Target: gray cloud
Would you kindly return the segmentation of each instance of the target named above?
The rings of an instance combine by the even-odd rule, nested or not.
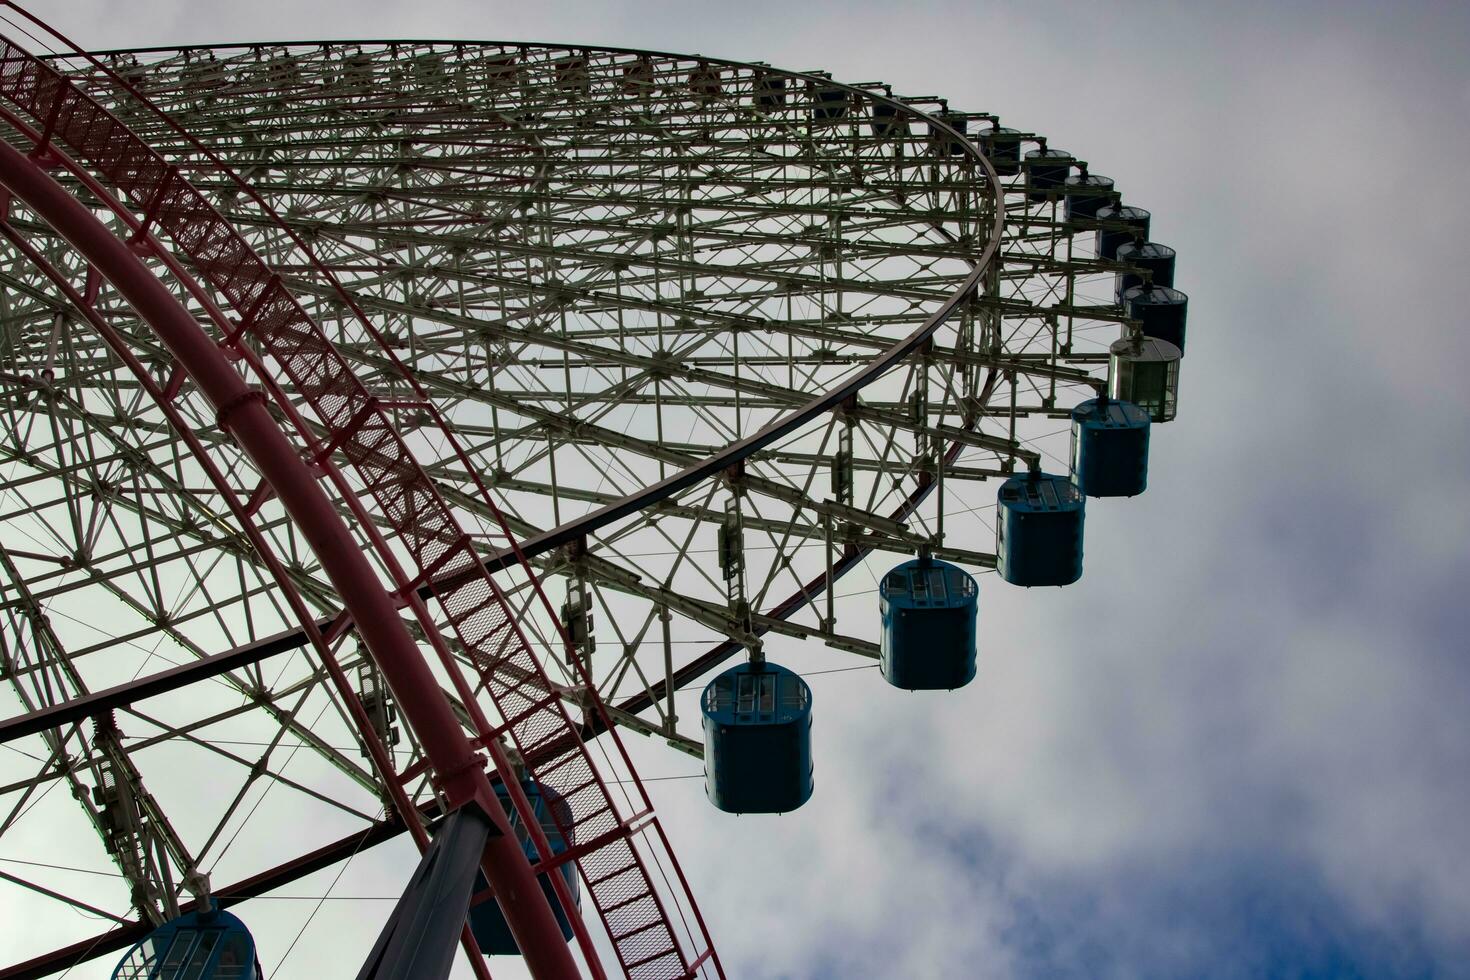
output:
[[[1087,577],[1074,589],[1024,592],[982,580],[982,671],[974,686],[948,697],[902,696],[867,671],[817,676],[818,795],[806,809],[781,818],[732,818],[707,808],[697,779],[652,784],[734,977],[1464,975],[1470,943],[1469,724],[1466,720],[1467,461],[1465,199],[1457,174],[1470,142],[1465,13],[1458,5],[1233,5],[1206,10],[1166,5],[641,5],[413,3],[175,4],[84,4],[40,12],[91,46],[374,34],[563,39],[715,53],[892,82],[900,92],[940,95],[1047,134],[1117,179],[1127,198],[1154,210],[1156,237],[1176,247],[1193,314],[1180,421],[1156,431],[1150,493],[1135,501],[1103,502],[1089,513]],[[335,936],[370,934],[387,903],[329,903],[279,976],[338,975]],[[407,871],[408,851],[396,846],[357,860],[339,887],[386,894]],[[274,942],[288,942],[308,910],[261,902],[248,915]],[[650,775],[691,767],[641,743],[633,747]],[[790,648],[786,660],[821,667],[827,655]],[[329,873],[297,889],[318,895]],[[848,629],[872,629],[871,610]]]

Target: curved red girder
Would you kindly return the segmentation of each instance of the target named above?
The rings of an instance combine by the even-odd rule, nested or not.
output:
[[[152,328],[218,411],[219,423],[240,444],[290,514],[340,594],[358,632],[399,694],[405,714],[413,718],[426,752],[441,770],[453,772],[461,804],[475,798],[500,830],[490,841],[484,867],[529,964],[538,976],[575,978],[579,974],[560,935],[560,930],[487,779],[447,703],[438,694],[437,684],[388,596],[340,516],[270,414],[262,393],[249,388],[179,300],[149,271],[136,254],[32,159],[0,140],[0,183],[78,250]]]
[[[419,826],[392,816],[381,823],[216,891],[215,897],[224,908],[275,889]],[[146,923],[136,921],[25,962],[0,969],[0,980],[38,980],[72,963],[124,949],[143,937],[149,928]],[[784,619],[818,598],[874,550],[850,544],[831,572],[812,579],[786,599],[765,610],[766,617]],[[677,670],[668,681],[674,688],[688,682],[739,653],[740,645],[726,640]],[[938,485],[931,481],[918,485],[888,517],[893,520],[903,520],[910,516]],[[630,713],[641,711],[666,694],[662,681],[645,694],[626,700],[619,708]],[[584,722],[583,737],[592,738],[604,732],[595,717]],[[289,632],[270,639],[292,650],[306,643],[304,638],[294,642]],[[999,375],[992,371],[979,397],[987,399]],[[963,448],[957,441],[946,451],[945,464],[951,463]],[[758,623],[753,630],[760,636],[767,628]],[[186,912],[194,906],[180,906]]]
[[[247,337],[275,356],[294,385],[293,392],[312,404],[331,435],[324,445],[299,426],[315,460],[334,478],[350,506],[358,503],[331,463],[331,448],[341,450],[364,478],[384,515],[417,560],[419,573],[411,578],[401,573],[386,545],[379,542],[383,562],[394,571],[398,597],[413,610],[476,724],[480,739],[503,774],[511,768],[494,736],[505,733],[514,742],[531,776],[565,799],[575,819],[564,826],[560,808],[552,815],[571,848],[553,863],[576,860],[624,969],[637,978],[688,975],[704,960],[721,971],[701,915],[617,733],[612,740],[631,774],[643,809],[628,818],[621,817],[555,687],[550,683],[498,587],[448,507],[387,419],[383,404],[367,394],[330,342],[265,264],[181,175],[123,128],[136,145],[133,153],[153,156],[153,172],[117,150],[115,132],[103,138],[87,130],[91,149],[111,156],[92,163],[105,172],[108,163],[123,170],[119,185],[160,229],[169,232],[240,316],[227,344],[264,375]],[[114,83],[163,119],[248,194],[306,255],[308,269],[341,297],[421,399],[425,393],[352,299],[302,242],[253,190],[210,151],[110,71]],[[676,940],[672,920],[632,839],[636,829],[655,854],[667,856],[705,948],[687,956]],[[429,584],[506,723],[492,730],[413,587]],[[519,546],[453,433],[426,399],[412,406],[429,412],[473,479],[501,534],[558,629],[562,628]],[[76,111],[38,103],[30,111],[62,140],[109,114],[58,75],[59,90],[95,117],[77,126]],[[516,779],[504,784],[543,856],[551,850]],[[595,953],[577,915],[569,916],[594,974],[600,975]],[[595,717],[610,726],[588,675],[583,690]],[[294,406],[265,378],[281,409],[294,417]],[[564,908],[572,905],[563,881],[549,876]],[[682,972],[670,973],[676,958]]]
[[[111,349],[158,406],[177,438],[184,444],[259,555],[301,626],[292,650],[309,644],[320,658],[376,768],[383,773],[392,773],[392,760],[344,673],[327,638],[337,619],[314,620],[302,595],[256,524],[256,514],[231,485],[167,395],[165,387],[156,380],[110,324],[68,278],[8,222],[8,199],[0,213],[0,235],[46,276]],[[41,976],[137,943],[152,927],[146,918],[111,932],[0,971],[0,978]],[[369,846],[407,830],[422,851],[430,842],[421,821],[396,818],[390,809],[388,819],[353,837],[359,846]],[[87,698],[57,706],[61,711],[35,713],[24,718],[54,725],[82,719],[108,709]],[[230,905],[268,890],[273,876],[271,870],[220,890],[220,905]],[[300,876],[342,858],[330,844],[290,863]],[[491,980],[467,923],[462,932],[462,941],[479,980]],[[386,780],[390,796],[399,814],[411,813],[415,808],[400,784]],[[188,665],[176,670],[189,673],[194,665],[208,667],[193,676],[210,676],[236,666],[243,658],[217,658],[226,662]],[[252,646],[281,649],[287,634],[278,634]],[[165,679],[175,670],[142,681],[142,688]],[[436,801],[431,812],[418,808],[425,820],[441,812]],[[62,720],[74,705],[85,711]],[[184,913],[199,907],[197,900],[183,906]],[[109,692],[97,692],[98,700],[105,700]]]
[[[615,518],[652,500],[659,499],[766,444],[846,397],[848,388],[855,390],[881,375],[924,341],[954,310],[957,303],[973,286],[969,281],[917,331],[894,346],[842,389],[826,392],[773,425],[742,442],[732,445],[716,457],[568,525],[548,531],[520,543],[525,550],[511,548],[482,562],[490,571],[524,561],[527,556],[538,554]],[[829,576],[819,576],[767,612],[771,616],[783,619],[813,600],[872,550],[850,545]],[[720,644],[679,671],[672,680],[675,686],[709,669],[739,651],[739,644],[727,643]],[[911,513],[934,489],[933,482],[921,483],[895,511],[892,519],[899,520]],[[599,714],[587,719],[580,734],[590,738],[606,730],[606,720]],[[973,281],[986,268],[993,246],[974,265]],[[645,706],[649,697],[635,698],[620,708],[636,711]],[[421,586],[419,592],[425,599],[432,594],[435,583]],[[960,445],[952,445],[945,461],[951,461]],[[298,862],[292,861],[281,868],[292,869]]]
[[[292,650],[309,644],[321,659],[346,709],[354,718],[369,753],[380,771],[392,771],[386,750],[357,699],[326,638],[331,622],[314,620],[305,601],[256,524],[255,517],[210,456],[202,443],[165,394],[163,389],[111,325],[61,271],[4,219],[9,215],[0,212],[0,236],[50,279],[54,286],[103,339],[159,407],[178,439],[189,451],[260,556],[301,626]],[[45,976],[85,960],[132,946],[152,929],[149,920],[141,919],[110,932],[0,970],[0,978],[7,980]],[[422,848],[428,837],[419,822],[395,817],[369,828],[366,838],[351,837],[355,847],[368,846],[408,830]],[[221,889],[216,893],[221,905],[230,905],[266,890],[275,875],[269,872]],[[293,861],[293,866],[303,875],[343,856],[330,845]],[[412,804],[399,786],[389,784],[396,805],[401,812],[411,812]],[[85,715],[62,719],[43,712],[39,721],[56,725],[81,720]],[[478,958],[478,949],[467,927],[463,933],[467,948]],[[185,904],[184,912],[197,907],[197,901]],[[488,974],[476,970],[483,980],[489,980]],[[279,645],[283,636],[271,638]]]
[[[64,78],[6,42],[7,71],[0,90],[45,128],[39,149],[46,153],[53,138],[71,147],[144,210],[144,223],[168,232],[242,318],[225,343],[260,371],[259,357],[245,342],[252,339],[281,363],[296,392],[314,408],[332,437],[325,445],[307,437],[315,460],[354,504],[350,491],[331,463],[331,450],[341,450],[364,478],[381,509],[420,568],[413,578],[400,571],[384,544],[382,554],[398,585],[395,598],[413,608],[477,724],[479,739],[504,774],[512,771],[496,737],[508,734],[524,756],[538,760],[530,775],[567,800],[574,819],[559,829],[573,847],[558,862],[577,859],[595,906],[602,913],[618,959],[630,976],[688,976],[703,962],[720,969],[677,864],[674,869],[700,929],[705,949],[687,957],[631,838],[651,827],[654,845],[667,849],[667,840],[651,816],[651,805],[629,819],[620,818],[556,692],[541,669],[496,585],[479,563],[470,541],[387,419],[384,405],[365,391],[319,329],[271,271],[178,172]],[[456,575],[455,586],[434,589],[452,627],[477,665],[506,723],[497,730],[484,718],[415,590],[438,572]],[[441,735],[424,739],[439,782],[453,801],[495,799],[467,741],[446,726]],[[381,663],[415,729],[450,716],[437,686],[415,692],[404,674]],[[265,398],[240,390],[218,402],[227,421],[238,411],[249,426]],[[504,780],[542,854],[551,852],[517,780]],[[600,973],[591,944],[557,874],[551,876],[596,975]],[[211,340],[195,329],[237,386],[244,387]],[[290,417],[293,406],[267,378],[266,390]],[[546,743],[559,747],[553,756],[538,750]],[[503,903],[515,898],[515,888],[502,894]],[[552,922],[538,891],[534,897]],[[514,545],[502,519],[501,532]],[[433,699],[437,710],[420,706]]]
[[[951,314],[960,298],[972,290],[976,279],[986,267],[999,239],[997,234],[977,264],[975,273],[963,287],[913,335],[898,344],[858,377],[865,379],[849,387],[860,388],[873,377],[883,373],[911,351]],[[726,456],[735,459],[778,437],[780,432],[763,431],[750,439],[751,445],[735,444],[720,454],[720,461],[710,460],[708,465],[697,467],[699,473],[688,471],[677,474],[664,484],[648,488],[642,493],[604,509],[636,509],[646,493],[664,497],[690,482],[701,478],[718,463],[722,468]],[[770,614],[783,618],[833,584],[824,575],[772,609]],[[829,392],[817,400],[823,402],[819,407],[815,402],[776,423],[784,431],[824,410],[846,395]],[[580,530],[568,527],[555,529],[526,542],[526,553],[538,553],[554,546],[558,541],[542,539],[577,537]],[[722,644],[698,659],[699,671],[705,670],[732,654],[733,649],[726,649],[730,644]],[[834,580],[863,557],[869,549],[850,548],[830,577]],[[900,507],[899,512],[908,513],[933,490],[932,483],[919,486]],[[513,552],[485,562],[492,568],[525,561],[525,555],[513,548],[507,550]],[[594,734],[607,723],[600,715],[590,719],[586,734]],[[609,520],[619,515],[599,512],[588,518]],[[423,593],[429,594],[434,586],[426,584],[420,588]],[[996,209],[997,224],[1003,219],[1002,209]],[[986,171],[990,170],[988,162],[980,161]],[[688,671],[681,671],[680,681],[684,680]],[[992,172],[990,184],[996,183]]]

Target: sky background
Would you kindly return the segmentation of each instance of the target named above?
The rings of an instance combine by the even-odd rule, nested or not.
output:
[[[1156,429],[1148,494],[1088,509],[1086,576],[1069,589],[1026,592],[983,578],[980,676],[951,695],[907,695],[886,688],[870,670],[815,677],[817,796],[787,816],[731,818],[708,807],[698,779],[663,779],[649,784],[733,978],[884,977],[1470,977],[1470,461],[1467,200],[1458,171],[1470,154],[1470,8],[1455,4],[1167,4],[585,3],[179,2],[31,4],[85,46],[391,36],[548,41],[647,47],[830,71],[841,81],[889,81],[900,94],[942,96],[1071,150],[1154,215],[1153,238],[1176,248],[1191,315],[1178,422]],[[243,906],[274,980],[351,975],[390,902],[326,902],[288,956],[284,952],[315,903],[284,898]],[[334,894],[394,895],[414,859],[402,841],[347,869]],[[684,776],[698,764],[668,752],[646,755],[645,776]],[[292,885],[290,895],[321,895],[336,871]]]

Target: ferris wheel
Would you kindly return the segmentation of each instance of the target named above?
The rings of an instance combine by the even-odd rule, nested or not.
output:
[[[710,803],[735,813],[792,811],[812,794],[813,694],[798,665],[766,657],[774,638],[832,649],[902,689],[955,689],[975,678],[978,586],[1065,586],[1081,576],[1085,500],[1143,492],[1152,426],[1175,417],[1187,307],[1169,247],[1150,241],[1150,217],[1076,156],[986,113],[767,65],[643,51],[500,42],[306,42],[83,53],[8,4],[0,64],[0,677],[7,690],[0,726],[0,858],[0,890],[34,927],[0,978],[43,976],[170,932],[406,832],[429,854],[465,852],[470,924],[452,928],[471,953],[522,953],[538,976],[723,976],[712,940],[622,738],[702,760]],[[844,627],[838,585],[856,568],[876,569],[881,635]],[[49,912],[67,906],[88,916],[51,929]]]

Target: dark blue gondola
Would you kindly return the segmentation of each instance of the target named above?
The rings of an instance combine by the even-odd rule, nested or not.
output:
[[[1146,270],[1149,274],[1149,282],[1155,286],[1173,286],[1177,253],[1171,247],[1153,242],[1128,242],[1117,248],[1116,261],[1134,267],[1140,271],[1119,273],[1116,279],[1116,295],[1119,301],[1130,288],[1144,284],[1144,276],[1140,273]]]
[[[881,140],[905,136],[908,132],[908,118],[900,114],[897,105],[875,102],[872,106],[872,116],[871,127],[874,137]]]
[[[906,690],[944,690],[965,686],[976,674],[978,589],[975,579],[962,569],[947,562],[920,557],[897,566],[884,577],[879,588],[882,629],[880,668],[886,682]]]
[[[980,146],[983,153],[990,161],[999,176],[1014,176],[1020,172],[1020,150],[1022,139],[1018,131],[997,126],[979,135]]]
[[[1071,481],[1085,494],[1094,497],[1134,496],[1146,490],[1150,427],[1149,414],[1130,402],[1099,398],[1082,402],[1072,410]]]
[[[931,131],[930,140],[931,148],[936,155],[962,155],[968,142],[968,120],[958,113],[940,112],[935,114],[938,119],[952,128],[964,138],[956,138],[935,128]]]
[[[1028,200],[1033,203],[1045,201],[1064,186],[1074,161],[1073,157],[1068,151],[1049,148],[1042,148],[1026,153],[1023,163],[1028,189]]]
[[[1122,294],[1121,299],[1126,315],[1139,321],[1144,335],[1166,341],[1179,349],[1182,356],[1184,349],[1188,298],[1186,294],[1163,283],[1150,286],[1143,285],[1131,287]]]
[[[1095,218],[1099,210],[1116,202],[1117,196],[1114,190],[1114,181],[1108,177],[1089,173],[1069,176],[1065,181],[1065,218],[1069,221]]]
[[[1110,346],[1108,393],[1110,398],[1133,402],[1148,413],[1153,424],[1167,422],[1176,418],[1180,362],[1183,354],[1178,347],[1164,340],[1141,335],[1121,338]]]
[[[786,78],[770,74],[758,74],[754,81],[754,96],[756,107],[763,112],[768,112],[776,110],[784,106],[786,99]]]
[[[741,664],[718,675],[706,687],[701,700],[705,741],[705,771],[707,796],[718,809],[736,813],[780,813],[796,809],[809,799],[813,788],[813,766],[811,750],[811,691],[805,681],[794,672],[769,662]]]
[[[1085,497],[1072,483],[1069,476],[1032,472],[1007,479],[998,492],[997,521],[997,540],[998,572],[1005,581],[1022,586],[1062,586],[1078,581],[1082,572]]]
[[[828,85],[816,85],[813,90],[813,103],[811,111],[812,119],[820,121],[836,121],[846,117],[850,107],[850,97],[848,91],[839,87]]]
[[[1096,212],[1095,219],[1110,226],[1098,229],[1097,236],[1097,253],[1099,258],[1111,260],[1116,259],[1118,249],[1126,243],[1146,240],[1149,235],[1151,217],[1150,212],[1142,208],[1117,204],[1101,208]]]
[[[261,974],[253,939],[240,919],[220,908],[183,915],[158,927],[128,952],[112,974],[113,980],[257,980]]]
[[[492,898],[470,908],[468,919],[471,931],[484,955],[519,955],[520,950],[498,905]],[[521,784],[541,828],[547,838],[554,856],[567,851],[567,844],[557,824],[570,826],[574,818],[567,803],[550,789],[543,790],[533,780],[525,779]],[[538,860],[538,854],[530,834],[511,802],[509,790],[503,783],[496,783],[495,790],[525,855],[533,863]],[[551,880],[545,872],[537,878],[565,939],[571,940],[573,932],[569,919],[555,896]],[[562,876],[575,903],[580,907],[580,896],[575,864],[569,861],[555,871]],[[475,888],[476,894],[489,887],[482,871],[477,873]]]

